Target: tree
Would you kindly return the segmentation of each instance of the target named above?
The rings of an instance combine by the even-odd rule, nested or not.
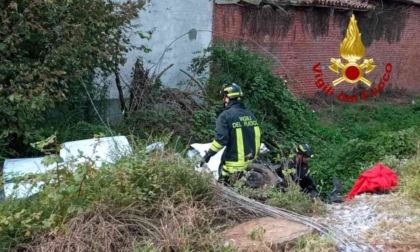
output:
[[[93,80],[97,70],[106,75],[115,72],[115,62],[123,62],[125,53],[130,49],[126,44],[127,38],[124,34],[124,29],[130,27],[130,20],[137,17],[139,12],[143,5],[141,1],[128,1],[124,3],[117,3],[107,0],[25,0],[9,1],[0,1],[0,130],[0,155],[17,155],[22,146],[34,140],[39,132],[38,126],[45,121],[44,112],[52,109],[60,102],[67,101],[71,97],[76,101],[81,94],[86,94],[85,88],[94,89]]]

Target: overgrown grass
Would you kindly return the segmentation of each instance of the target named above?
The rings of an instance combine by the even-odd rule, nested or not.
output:
[[[312,139],[317,156],[310,161],[311,173],[325,197],[332,189],[332,178],[337,177],[343,184],[345,192],[349,191],[359,175],[387,156],[393,156],[398,159],[410,158],[415,155],[417,143],[420,138],[420,112],[417,107],[416,103],[408,106],[396,106],[377,103],[368,105],[358,104],[352,104],[332,107],[319,112],[320,122],[315,126],[316,133]]]
[[[398,170],[398,171],[400,175],[400,186],[401,190],[400,190],[403,194],[405,196],[412,199],[419,201],[420,199],[420,157],[418,156],[409,161],[409,162]]]
[[[333,252],[337,251],[336,243],[331,239],[327,237],[321,236],[317,234],[313,234],[311,235],[303,236],[300,238],[298,240],[290,250],[287,251],[296,252]]]
[[[417,154],[410,159],[398,159],[394,156],[390,156],[383,158],[382,162],[389,167],[392,167],[396,172],[398,176],[398,185],[397,192],[401,195],[408,199],[416,201],[420,201],[420,146]]]
[[[229,224],[242,222],[254,218],[253,214],[246,214],[243,209],[237,209],[216,197],[212,178],[194,171],[194,161],[185,159],[181,153],[173,151],[167,144],[164,149],[147,154],[144,147],[157,139],[150,139],[146,141],[133,140],[134,154],[123,158],[114,165],[107,165],[98,170],[93,168],[93,162],[82,165],[72,164],[47,174],[36,176],[30,175],[25,177],[33,182],[41,180],[51,180],[40,193],[25,199],[10,199],[0,204],[0,247],[2,251],[165,251],[234,251],[232,245],[226,242],[219,234]],[[262,193],[268,195],[262,202],[308,215],[321,213],[325,210],[322,205],[300,192],[298,186],[291,185],[286,194],[275,190],[252,190],[244,188],[241,192],[246,195]],[[261,233],[250,234],[256,239],[260,239]],[[166,144],[169,138],[163,139]]]
[[[123,158],[114,165],[109,165],[97,170],[90,163],[75,166],[72,172],[67,165],[51,173],[32,177],[33,182],[41,179],[50,181],[39,194],[23,199],[10,199],[0,204],[0,248],[4,251],[24,250],[29,251],[115,251],[141,251],[146,248],[154,249],[158,251],[187,251],[192,249],[202,251],[227,251],[231,250],[218,235],[216,223],[235,215],[234,211],[226,212],[224,206],[214,196],[211,178],[194,171],[192,162],[183,158],[181,155],[170,150],[158,151],[148,154],[144,152],[144,145],[140,144],[143,148],[136,149],[134,155]]]
[[[420,248],[420,205],[417,197],[418,197],[420,191],[418,190],[413,190],[412,184],[419,178],[406,174],[408,173],[400,173],[400,168],[403,170],[407,169],[410,170],[413,168],[418,171],[418,159],[414,158],[407,163],[400,166],[397,170],[399,176],[400,184],[396,191],[386,197],[381,197],[380,199],[376,199],[375,204],[376,211],[385,217],[375,226],[368,230],[365,236],[367,240],[374,244],[384,244],[386,251],[397,248],[401,251],[418,251]],[[413,163],[417,163],[417,166],[412,166]],[[417,189],[417,184],[413,188]]]
[[[264,189],[253,189],[241,186],[243,184],[239,182],[236,186],[236,191],[243,195],[269,205],[295,212],[296,213],[306,215],[321,215],[326,213],[325,203],[324,203],[319,200],[313,199],[304,193],[300,191],[299,185],[295,184],[290,180],[286,193],[274,188]]]

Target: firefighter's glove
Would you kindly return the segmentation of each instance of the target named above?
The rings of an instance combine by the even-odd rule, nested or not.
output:
[[[217,153],[215,152],[210,149],[211,150],[206,151],[206,153],[202,160],[201,165],[200,163],[201,168],[204,164],[204,163],[208,163],[211,157],[215,155]]]

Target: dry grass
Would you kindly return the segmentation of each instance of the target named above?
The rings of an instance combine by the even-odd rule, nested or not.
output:
[[[42,252],[46,251],[53,252],[59,252],[106,251],[133,251],[134,248],[142,244],[140,237],[150,237],[159,240],[160,232],[157,226],[150,220],[144,217],[141,211],[133,207],[118,210],[109,208],[104,206],[98,206],[95,211],[72,219],[65,225],[68,228],[64,232],[57,234],[52,233],[47,236],[40,237],[33,246],[26,248],[25,251]]]
[[[162,199],[157,205],[147,207],[138,205],[133,205],[124,209],[113,206],[98,206],[95,211],[71,219],[61,227],[62,232],[39,236],[31,245],[15,249],[20,251],[41,252],[79,252],[102,251],[106,252],[145,251],[149,252],[156,251],[232,251],[232,245],[228,243],[219,235],[227,223],[237,224],[239,220],[245,221],[253,218],[253,214],[244,212],[240,209],[231,207],[228,203],[216,200],[210,202],[196,201],[180,192],[171,197]]]
[[[419,202],[404,197],[400,194],[397,193],[388,195],[388,197],[384,197],[377,201],[376,210],[379,213],[384,214],[384,219],[366,233],[366,237],[370,243],[382,245],[390,249],[388,251],[411,251],[408,249],[415,248],[420,250],[420,206]]]
[[[401,174],[400,178],[401,190],[403,196],[419,201],[420,199],[420,155],[416,155],[418,156],[412,159],[406,164],[399,169]],[[420,148],[419,148],[417,152],[419,152]],[[420,146],[420,142],[419,140],[419,144]]]
[[[388,162],[393,164],[399,177],[399,186],[396,193],[391,194],[386,197],[381,198],[376,204],[376,211],[387,216],[373,228],[368,231],[366,235],[370,242],[384,245],[386,251],[420,251],[420,164],[420,145],[417,151],[417,156],[411,159],[398,162],[400,160],[392,160]]]
[[[227,227],[227,223],[235,224],[252,219],[257,215],[256,211],[235,203],[222,197],[216,198],[211,201],[198,201],[180,192],[169,198],[162,198],[157,205],[147,207],[135,205],[122,209],[110,206],[97,206],[95,210],[81,216],[73,218],[64,224],[61,232],[38,237],[32,245],[18,250],[20,251],[43,252],[71,252],[105,251],[103,252],[130,251],[143,252],[164,251],[235,251],[233,245],[225,241],[221,234],[223,229]],[[291,244],[285,251],[331,251],[335,244],[332,240],[310,236],[300,243],[305,246],[291,248]],[[273,251],[284,251],[284,248],[278,250],[263,244],[244,248],[240,251],[258,252]],[[260,230],[252,236],[259,241],[263,235]]]
[[[178,205],[174,205],[173,202],[167,200],[163,203],[161,208],[162,214],[160,221],[160,229],[162,233],[162,238],[160,242],[156,241],[163,251],[188,251],[192,250],[209,251],[221,251],[224,247],[224,240],[218,234],[218,230],[222,227],[214,224],[218,222],[224,222],[225,217],[221,215],[221,209],[198,202],[187,201]]]

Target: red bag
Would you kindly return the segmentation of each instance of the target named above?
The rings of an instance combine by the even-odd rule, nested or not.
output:
[[[376,192],[378,189],[383,190],[387,190],[394,189],[398,184],[398,177],[396,173],[389,168],[385,166],[378,162],[375,166],[361,174],[353,186],[352,191],[347,195],[346,201],[350,200],[355,196],[361,193],[366,192]]]

